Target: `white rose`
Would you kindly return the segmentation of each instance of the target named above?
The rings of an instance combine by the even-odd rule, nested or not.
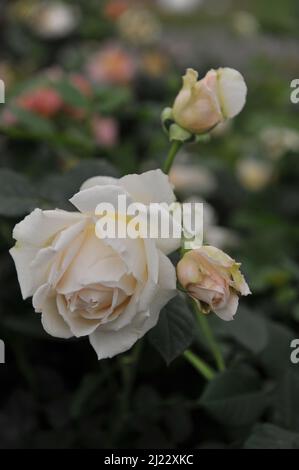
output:
[[[133,201],[145,204],[152,202],[162,202],[171,203],[176,199],[167,178],[160,170],[146,172],[141,175],[128,175],[118,180],[105,177],[97,177],[87,181],[70,202],[81,212],[70,212],[59,210],[35,210],[16,226],[13,233],[17,243],[10,251],[15,263],[23,298],[33,296],[33,305],[36,311],[41,313],[43,327],[52,336],[63,338],[89,336],[90,342],[100,359],[114,356],[129,349],[135,342],[157,323],[161,308],[175,295],[176,283],[175,269],[166,255],[178,247],[180,240],[175,240],[133,239],[99,239],[95,233],[95,209],[100,202],[109,202],[113,204],[117,195],[124,194]]]

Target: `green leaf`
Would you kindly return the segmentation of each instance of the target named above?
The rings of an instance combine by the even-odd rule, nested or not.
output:
[[[80,187],[88,178],[101,175],[102,176],[113,176],[117,178],[118,174],[115,168],[107,162],[103,160],[93,160],[92,159],[81,162],[73,168],[64,174],[56,174],[50,175],[41,182],[39,189],[41,195],[50,205],[64,209],[73,209],[73,206],[69,203],[69,199],[80,190]]]
[[[209,382],[200,400],[201,406],[216,420],[227,427],[240,427],[252,425],[261,415],[267,406],[267,397],[265,392],[261,388],[260,380],[256,371],[249,367],[244,365],[239,365],[236,367],[226,371],[215,377],[213,381]]]
[[[238,313],[232,322],[224,322],[215,316],[213,319],[213,328],[216,334],[220,337],[232,340],[239,344],[253,353],[258,354],[265,349],[269,340],[269,336],[266,321],[261,315],[254,314],[244,307],[240,307]]]
[[[253,432],[247,440],[244,445],[244,449],[299,449],[299,434],[291,432],[281,428],[269,423],[259,424],[255,427]]]
[[[131,91],[127,88],[123,87],[99,87],[95,89],[95,97],[97,101],[96,106],[99,112],[106,114],[111,114],[123,109],[132,99]]]
[[[293,367],[290,358],[291,350],[290,346],[291,342],[294,338],[294,335],[291,330],[284,326],[274,322],[268,322],[268,329],[269,339],[267,347],[263,350],[259,356],[259,361],[266,372],[270,377],[279,378],[284,374],[287,369]]]
[[[275,423],[285,428],[296,431],[299,431],[299,399],[298,401],[299,393],[299,374],[295,368],[297,366],[294,366],[294,369],[289,369],[284,375],[278,386],[277,391],[275,397]]]
[[[17,217],[22,216],[35,208],[39,205],[39,198],[32,184],[22,175],[8,169],[0,169],[0,213],[2,216],[13,217]]]
[[[194,333],[196,329],[195,321],[194,317],[187,304],[179,295],[175,299],[171,300],[161,312],[158,324],[148,333],[148,338],[153,347],[162,355],[167,364],[170,364],[174,359],[182,354],[190,345],[194,338]]]
[[[108,374],[104,374],[95,373],[97,374],[91,373],[85,376],[82,381],[75,393],[70,404],[70,414],[75,420],[83,414],[84,408],[90,399],[91,396],[95,394],[100,385],[104,380]]]
[[[172,441],[179,443],[184,441],[191,435],[192,431],[192,423],[190,413],[191,412],[182,406],[173,405],[167,409],[166,407],[164,414],[165,425],[169,432]]]
[[[30,111],[13,106],[12,109],[13,113],[16,117],[21,125],[25,127],[29,131],[36,135],[45,136],[50,136],[55,134],[55,128],[51,121],[34,113]]]
[[[40,315],[36,314],[34,315],[31,310],[28,315],[22,312],[22,315],[14,314],[10,313],[5,315],[2,314],[0,317],[0,325],[4,328],[22,337],[25,336],[36,339],[41,339],[45,340],[50,338],[45,332],[41,324]]]
[[[78,108],[82,108],[86,109],[88,107],[89,103],[88,99],[85,95],[81,93],[79,89],[74,86],[67,80],[62,80],[56,83],[52,83],[52,87],[56,89],[59,93],[63,99],[68,105]]]

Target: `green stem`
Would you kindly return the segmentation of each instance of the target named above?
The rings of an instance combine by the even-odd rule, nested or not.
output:
[[[217,365],[219,371],[225,371],[225,364],[222,355],[221,351],[217,342],[211,329],[208,321],[206,317],[199,309],[197,302],[193,300],[192,304],[197,316],[200,327],[206,339],[208,345],[213,355]]]
[[[172,143],[165,162],[163,170],[165,174],[168,174],[174,161],[175,157],[177,153],[181,147],[183,142],[175,140]]]
[[[123,356],[119,359],[119,363],[122,380],[122,389],[120,398],[117,423],[113,423],[113,429],[111,433],[113,443],[116,443],[119,437],[122,432],[128,418],[129,413],[130,409],[130,397],[136,376],[139,357],[141,352],[142,342],[143,341],[139,340],[134,347],[132,351],[128,354]]]
[[[183,354],[186,359],[205,379],[209,381],[213,379],[215,375],[215,373],[213,369],[204,361],[192,352],[190,350],[186,350]]]

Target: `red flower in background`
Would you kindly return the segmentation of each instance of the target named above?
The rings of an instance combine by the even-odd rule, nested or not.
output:
[[[17,104],[22,108],[40,115],[44,117],[52,117],[58,113],[62,109],[63,101],[61,97],[58,92],[50,88],[43,88],[37,89],[26,93],[17,99]]]
[[[104,16],[112,20],[116,20],[124,13],[129,9],[130,5],[128,1],[124,0],[111,0],[105,5],[104,10]]]

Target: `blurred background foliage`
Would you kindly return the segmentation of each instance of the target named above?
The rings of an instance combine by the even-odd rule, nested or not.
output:
[[[299,195],[299,106],[290,102],[290,81],[299,77],[298,33],[299,5],[296,0],[158,0],[154,1],[100,0],[47,1],[35,0],[2,0],[0,15],[0,77],[6,84],[6,103],[0,105],[0,336],[6,343],[6,365],[0,365],[0,448],[82,448],[135,447],[178,448],[299,448],[299,366],[290,362],[290,342],[299,336]],[[14,267],[8,252],[13,243],[11,234],[14,224],[34,208],[70,208],[68,199],[86,178],[98,174],[117,175],[160,167],[169,146],[160,126],[160,110],[172,103],[185,68],[194,67],[203,76],[210,67],[228,66],[236,68],[245,76],[249,90],[246,108],[234,121],[217,127],[208,143],[190,146],[180,153],[170,175],[179,199],[205,201],[205,241],[226,250],[240,261],[254,295],[242,301],[236,320],[228,324],[209,316],[224,354],[227,370],[207,384],[178,354],[193,340],[194,349],[211,363],[204,340],[200,336],[190,337],[180,326],[180,320],[185,314],[179,303],[162,314],[164,324],[170,314],[180,331],[179,343],[160,347],[161,358],[154,346],[162,326],[128,354],[99,362],[86,340],[61,341],[46,335],[29,301],[22,301]],[[164,363],[176,358],[168,367]]]

